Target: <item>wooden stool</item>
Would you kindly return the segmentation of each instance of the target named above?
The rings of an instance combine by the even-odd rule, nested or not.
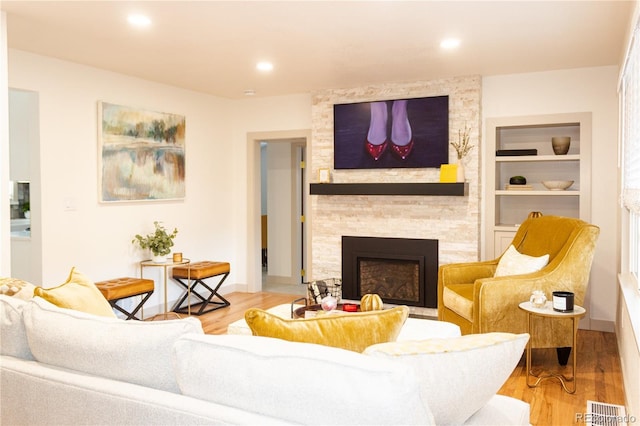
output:
[[[128,316],[127,320],[131,319],[140,320],[135,315],[154,291],[154,281],[149,279],[124,277],[95,283],[98,288],[113,308]],[[133,297],[139,295],[143,298],[133,311],[129,312],[117,304],[118,301],[127,298]]]
[[[182,313],[189,313],[199,305],[201,305],[195,314],[198,315],[229,306],[231,303],[218,293],[218,290],[230,272],[230,264],[225,262],[201,261],[181,266],[177,266],[172,269],[172,277],[187,290],[183,294],[174,307],[172,311]],[[222,278],[213,289],[202,280],[220,275],[224,275]],[[186,307],[181,306],[190,295],[192,294],[202,301],[189,305],[189,300]],[[206,297],[196,291],[198,285],[203,287],[210,293]],[[220,302],[212,300],[214,296],[221,300]],[[213,307],[208,308],[209,305],[213,305]]]

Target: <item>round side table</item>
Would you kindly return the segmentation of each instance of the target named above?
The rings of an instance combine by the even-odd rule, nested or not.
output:
[[[558,378],[565,392],[572,394],[576,392],[576,378],[577,340],[577,335],[579,319],[586,314],[586,310],[582,306],[575,305],[573,311],[569,312],[560,312],[553,310],[551,301],[547,301],[544,307],[540,308],[534,307],[530,301],[519,303],[519,308],[525,311],[528,317],[528,333],[532,336],[532,320],[534,316],[543,317],[547,317],[557,319],[572,319],[573,329],[572,360],[572,375],[569,377],[559,373],[541,373],[537,375],[531,371],[531,337],[527,344],[526,351],[526,363],[527,379],[526,377],[527,386],[531,388],[537,387],[541,381],[550,378]],[[567,382],[573,382],[572,390],[568,388]],[[530,377],[537,379],[533,384],[530,384]]]
[[[164,293],[164,314],[163,312],[164,319],[167,319],[168,312],[167,293],[167,269],[174,266],[183,265],[190,263],[190,259],[183,258],[181,262],[174,262],[168,258],[165,262],[155,262],[152,260],[144,260],[140,262],[140,275],[142,279],[144,274],[144,269],[148,267],[160,267],[164,269],[163,279]],[[176,316],[180,319],[179,315]]]

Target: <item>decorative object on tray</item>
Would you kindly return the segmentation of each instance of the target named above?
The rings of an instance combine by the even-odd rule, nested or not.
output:
[[[328,295],[323,298],[321,302],[321,306],[324,311],[331,311],[335,310],[338,304],[338,302],[336,298],[330,295]]]
[[[306,283],[307,288],[308,300],[313,304],[320,304],[323,298],[330,295],[336,298],[339,303],[342,296],[342,280],[339,278],[327,278],[329,279],[316,280]]]
[[[174,245],[173,240],[176,236],[178,232],[177,228],[174,228],[173,232],[169,234],[163,225],[158,221],[154,221],[155,230],[154,232],[143,237],[142,235],[137,234],[132,241],[133,245],[137,243],[142,249],[149,249],[153,255],[153,261],[157,263],[161,263],[166,261],[166,257],[171,251],[171,247]]]
[[[552,137],[552,146],[553,150],[556,155],[566,155],[569,150],[571,139],[571,137]]]
[[[520,156],[537,155],[537,149],[505,149],[501,150],[496,150],[496,156]]]
[[[542,184],[548,189],[554,191],[566,190],[567,189],[572,185],[573,185],[574,181],[572,180],[563,181],[559,180],[553,180],[551,181],[542,181]]]
[[[458,132],[458,140],[450,143],[456,151],[458,160],[457,177],[457,182],[465,182],[465,174],[463,162],[464,157],[473,149],[474,145],[470,144],[470,132],[471,128],[465,125],[464,131],[460,130]]]
[[[378,294],[365,294],[361,299],[360,307],[361,311],[365,311],[382,310],[383,308],[383,302]]]

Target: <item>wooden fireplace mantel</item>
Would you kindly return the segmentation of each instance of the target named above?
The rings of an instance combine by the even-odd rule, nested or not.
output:
[[[423,196],[468,196],[468,183],[310,183],[310,195],[400,195]]]

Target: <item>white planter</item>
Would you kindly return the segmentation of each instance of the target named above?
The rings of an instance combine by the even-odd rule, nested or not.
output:
[[[465,182],[465,173],[464,166],[461,159],[459,161],[457,169],[457,177],[456,181],[460,183],[461,182]]]
[[[153,255],[152,257],[152,261],[155,263],[165,263],[166,261],[166,256],[160,256]]]

